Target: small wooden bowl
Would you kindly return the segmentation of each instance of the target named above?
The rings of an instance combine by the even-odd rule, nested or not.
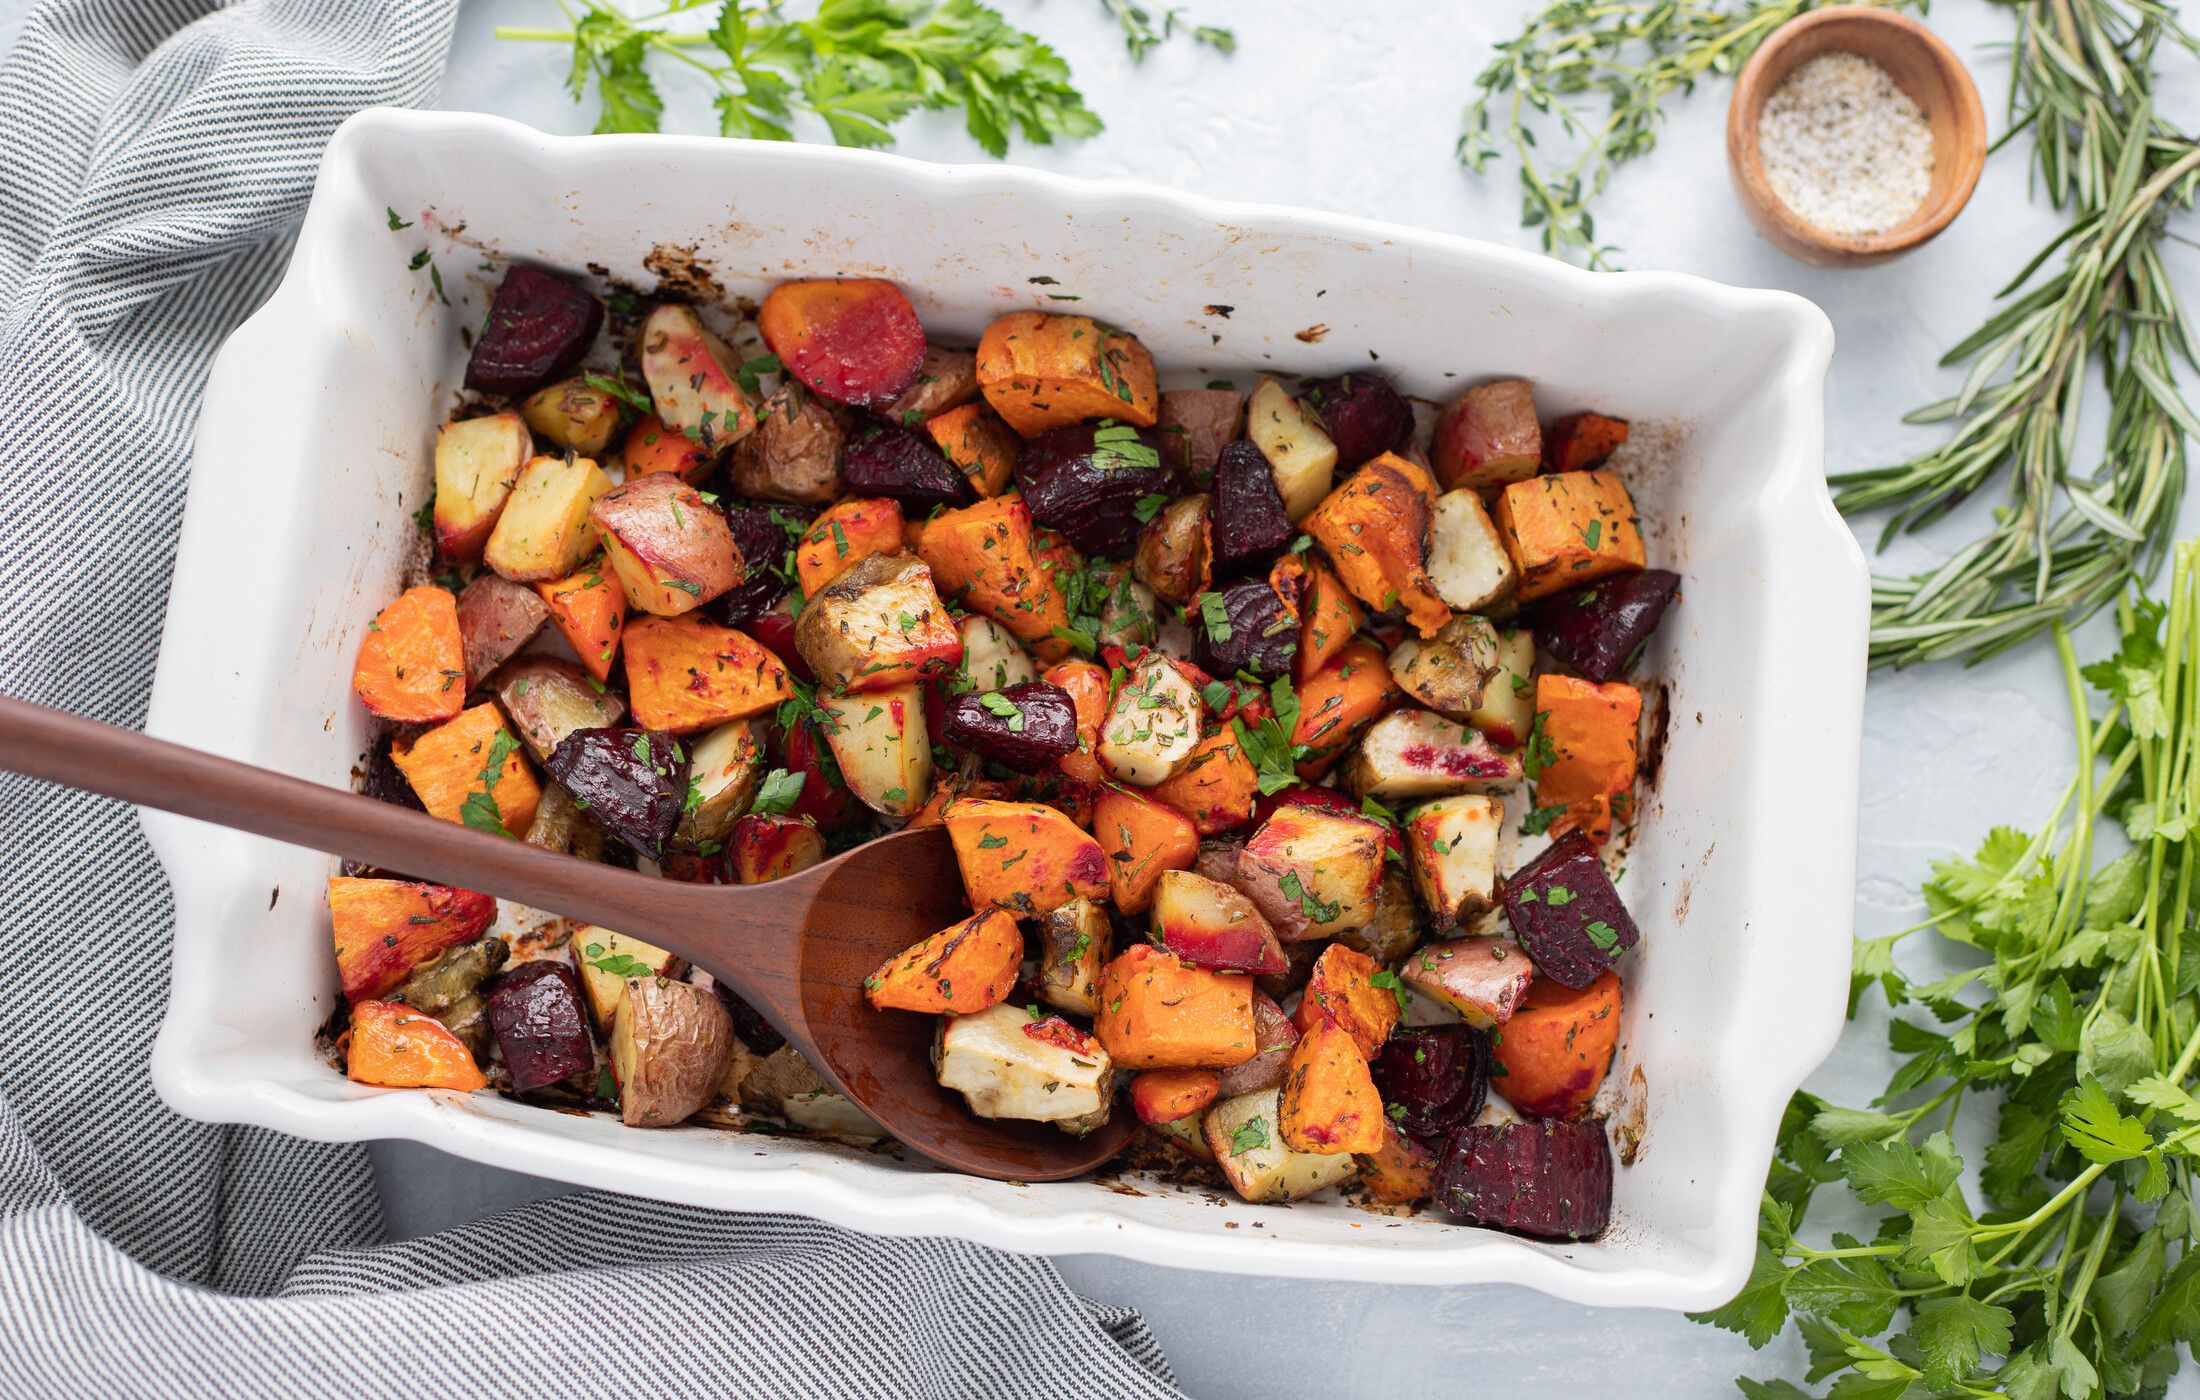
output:
[[[1726,127],[1730,172],[1740,201],[1759,233],[1784,252],[1806,262],[1829,267],[1858,267],[1886,261],[1934,237],[1961,211],[1974,190],[1987,150],[1986,122],[1979,94],[1966,67],[1942,40],[1915,19],[1867,5],[1842,5],[1811,11],[1775,30],[1744,65],[1732,94]],[[1849,51],[1877,63],[1918,106],[1931,126],[1934,162],[1928,194],[1908,219],[1888,230],[1865,236],[1840,235],[1810,225],[1779,199],[1766,180],[1758,147],[1758,123],[1767,98],[1796,67],[1828,51]]]

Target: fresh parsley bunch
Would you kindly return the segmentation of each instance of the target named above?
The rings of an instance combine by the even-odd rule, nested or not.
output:
[[[2123,599],[2119,653],[2080,671],[2064,630],[2056,628],[2077,733],[2078,769],[2039,835],[1997,828],[1972,860],[1940,862],[1923,888],[1929,918],[1913,928],[1857,944],[1850,1003],[1877,986],[1893,1005],[1925,1013],[1891,1022],[1890,1043],[1905,1059],[1871,1107],[1848,1109],[1799,1093],[1786,1114],[1761,1210],[1756,1266],[1739,1297],[1701,1318],[1763,1345],[1793,1319],[1811,1355],[1809,1382],[1838,1377],[1828,1396],[1851,1400],[2003,1394],[2033,1400],[2160,1394],[2200,1330],[2200,1254],[2195,1254],[2194,1163],[2200,1156],[2200,1101],[2192,1092],[2200,1042],[2200,541],[2176,546],[2167,603]],[[1895,960],[1900,943],[1928,930],[1976,952],[1969,967],[1929,982],[1914,982]],[[1870,1236],[1805,1230],[1814,1195],[1838,1183],[1880,1216]],[[1952,1135],[1966,1100],[1996,1116],[1972,1192]],[[2096,826],[2105,816],[2121,826],[2131,848],[2104,863],[2096,859]],[[1791,1400],[1811,1393],[1788,1381],[1739,1381],[1751,1400]],[[2088,684],[2107,699],[2098,719],[2087,704]]]

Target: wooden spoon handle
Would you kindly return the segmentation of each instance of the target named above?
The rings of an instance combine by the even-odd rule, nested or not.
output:
[[[633,925],[634,915],[683,891],[666,881],[555,853],[515,840],[143,735],[133,731],[0,695],[0,768],[328,853],[345,855],[418,878],[460,886],[647,938],[652,930]],[[716,908],[721,920],[732,910]]]

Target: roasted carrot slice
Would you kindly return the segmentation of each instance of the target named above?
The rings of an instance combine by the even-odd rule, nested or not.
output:
[[[416,723],[444,721],[458,715],[463,708],[467,688],[462,638],[454,596],[440,587],[420,586],[405,590],[372,620],[355,660],[353,686],[370,712],[392,720]]]
[[[886,962],[864,982],[866,996],[874,1008],[945,1014],[972,1014],[1001,1002],[1014,985],[1025,945],[1013,915],[990,908],[939,932]]]
[[[353,1081],[386,1087],[439,1088],[471,1093],[488,1085],[466,1044],[433,1017],[402,1004],[366,1000],[352,1007],[352,1024],[346,1040],[347,1075]]]

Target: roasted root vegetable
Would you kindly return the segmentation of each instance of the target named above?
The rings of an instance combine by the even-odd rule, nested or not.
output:
[[[935,1054],[939,1084],[962,1093],[976,1117],[1058,1122],[1096,1114],[1105,1108],[1112,1073],[1108,1053],[1092,1035],[1057,1017],[1036,1018],[1019,1006],[1001,1004],[972,1013],[950,1015],[945,1021]]]
[[[1145,520],[1138,513],[1141,502],[1167,493],[1171,484],[1168,469],[1162,465],[1158,441],[1152,431],[1113,418],[1091,423],[1076,423],[1051,429],[1026,443],[1016,459],[1014,479],[1036,522],[1060,532],[1079,552],[1092,557],[1121,558],[1132,553]]]
[[[589,458],[536,456],[525,463],[483,548],[483,561],[496,572],[514,581],[531,582],[561,578],[572,573],[598,549],[598,533],[590,515],[595,501],[612,489],[611,479]]]
[[[791,1045],[782,1046],[755,1064],[738,1085],[743,1106],[773,1114],[809,1131],[851,1141],[865,1141],[885,1136],[882,1129],[835,1088]]]
[[[1338,460],[1337,446],[1304,406],[1293,400],[1274,379],[1263,379],[1252,393],[1247,406],[1246,436],[1268,464],[1287,519],[1296,523],[1306,516],[1330,493]]]
[[[652,412],[639,416],[621,442],[620,459],[627,479],[658,473],[673,474],[694,483],[708,474],[715,464],[715,456],[704,451],[700,443],[669,427]],[[744,483],[742,488],[746,494],[760,495],[765,493],[750,490]]]
[[[1538,971],[1526,953],[1516,944],[1498,938],[1470,937],[1424,944],[1409,956],[1398,974],[1409,987],[1458,1012],[1467,1025],[1484,1030],[1503,1025],[1512,1017]]]
[[[1578,831],[1565,834],[1507,879],[1504,899],[1508,921],[1515,935],[1545,978],[1569,988],[1586,987],[1639,941],[1638,929],[1617,893],[1592,842]]]
[[[1225,1098],[1280,1087],[1290,1058],[1290,1052],[1300,1036],[1297,1028],[1272,996],[1257,988],[1252,997],[1256,1047],[1256,1055],[1242,1063],[1220,1071],[1220,1096]]]
[[[1290,674],[1297,649],[1300,620],[1296,611],[1267,579],[1249,578],[1224,583],[1218,591],[1199,594],[1193,661],[1211,675],[1235,675],[1242,672],[1263,681]]]
[[[1116,956],[1103,971],[1094,1031],[1119,1068],[1133,1070],[1159,1068],[1225,1068],[1243,1063],[1257,1053],[1251,998],[1254,990],[1249,976],[1205,970],[1151,945],[1134,945]]]
[[[921,686],[911,683],[889,688],[818,698],[822,730],[849,790],[870,809],[891,817],[909,817],[923,806],[930,793],[933,763]]]
[[[1382,1144],[1372,1153],[1358,1154],[1355,1159],[1360,1183],[1374,1202],[1386,1205],[1412,1205],[1427,1200],[1432,1194],[1436,1158],[1434,1152],[1420,1141],[1400,1131],[1396,1123],[1385,1123]]]
[[[481,985],[506,963],[510,951],[503,937],[489,936],[455,946],[416,966],[390,998],[434,1017],[469,1047],[478,1062],[485,1062],[492,1042]]]
[[[1346,1152],[1373,1153],[1382,1147],[1384,1113],[1366,1062],[1352,1034],[1326,1018],[1301,1035],[1291,1051],[1278,1101],[1278,1125],[1281,1141],[1294,1151],[1312,1153]]]
[[[815,826],[804,817],[753,813],[738,818],[729,829],[725,845],[738,884],[760,883],[792,875],[818,863],[825,858],[825,841]]]
[[[497,694],[521,740],[536,759],[546,761],[567,736],[578,730],[615,726],[624,715],[625,705],[615,693],[590,685],[588,675],[570,663],[551,656],[530,655],[505,668],[497,678]]]
[[[1593,682],[1613,682],[1629,672],[1653,635],[1680,582],[1679,575],[1663,569],[1648,569],[1615,575],[1549,596],[1536,605],[1531,620],[1546,652]]]
[[[1479,495],[1469,489],[1446,492],[1435,501],[1427,569],[1436,594],[1449,607],[1460,612],[1485,613],[1509,607],[1518,583],[1518,570],[1500,532]]]
[[[684,735],[771,711],[793,696],[786,668],[773,653],[743,632],[689,616],[676,619],[647,617],[630,622],[623,634],[624,668],[634,719],[644,727]]]
[[[962,473],[977,496],[989,498],[1000,496],[1009,485],[1019,448],[1018,437],[1004,422],[981,404],[965,404],[924,420],[924,428],[941,454]],[[895,415],[893,421],[906,421]]]
[[[628,980],[658,977],[672,979],[684,975],[688,965],[674,954],[638,939],[595,925],[583,925],[572,932],[574,963],[591,1019],[600,1035],[611,1035],[616,1014],[628,995]]]
[[[1380,886],[1386,842],[1384,827],[1373,819],[1346,812],[1292,804],[1278,808],[1248,840],[1240,854],[1234,884],[1249,895],[1282,939],[1289,941],[1323,938],[1363,925],[1372,917]]]
[[[610,445],[621,420],[620,400],[616,394],[580,378],[553,383],[528,397],[519,410],[529,429],[555,447],[596,458]]]
[[[470,1093],[488,1085],[466,1044],[427,1013],[396,1003],[369,1000],[353,1005],[346,1043],[346,1076],[356,1082],[386,1087],[446,1089]]]
[[[1504,807],[1498,798],[1479,795],[1459,795],[1425,803],[1405,816],[1404,834],[1415,887],[1430,917],[1438,927],[1463,924],[1477,913],[1492,906],[1496,896],[1496,867]]]
[[[483,330],[472,346],[465,379],[468,389],[514,397],[531,393],[573,369],[588,352],[603,321],[603,306],[592,294],[564,279],[531,267],[513,266],[502,279]]]
[[[595,1055],[578,977],[567,962],[541,959],[519,964],[497,977],[487,988],[487,1016],[516,1093],[530,1093],[588,1073],[595,1066]]]
[[[354,1002],[383,998],[396,989],[420,966],[450,948],[472,942],[486,930],[497,911],[493,898],[463,889],[402,880],[338,877],[329,879],[328,895],[339,980],[346,999]]]
[[[839,467],[846,435],[838,418],[820,401],[795,385],[784,385],[767,398],[757,413],[757,428],[733,446],[729,476],[742,495],[761,500],[806,505],[824,504],[841,494],[842,483]],[[711,458],[699,443],[667,428],[671,449],[700,459],[706,468]],[[693,475],[693,468],[682,468],[685,474]]]
[[[1350,1153],[1307,1153],[1293,1150],[1282,1141],[1280,1130],[1280,1092],[1271,1088],[1222,1100],[1209,1109],[1202,1121],[1205,1142],[1232,1188],[1247,1202],[1258,1203],[1297,1201],[1351,1178],[1356,1168]]]
[[[1613,1179],[1612,1155],[1601,1120],[1541,1121],[1463,1127],[1446,1140],[1441,1151],[1433,1199],[1438,1207],[1465,1221],[1539,1238],[1580,1240],[1597,1238],[1609,1225]]]
[[[974,907],[1006,909],[1024,917],[1039,917],[1077,898],[1100,900],[1107,898],[1107,861],[1100,844],[1059,810],[1037,803],[968,799],[951,804],[944,819],[956,852],[965,888]]]
[[[1363,638],[1351,642],[1333,659],[1302,682],[1296,694],[1300,704],[1292,741],[1305,750],[1296,765],[1301,778],[1312,779],[1327,771],[1374,722],[1402,698],[1391,675],[1382,649]]]
[[[1164,506],[1143,529],[1137,545],[1134,567],[1137,578],[1154,592],[1158,599],[1181,607],[1207,586],[1212,572],[1211,535],[1209,521],[1210,497],[1203,493],[1178,498]]]
[[[606,569],[604,557],[598,556],[567,577],[539,581],[533,585],[547,608],[550,621],[598,683],[608,681],[615,665],[627,615],[626,591]]]
[[[1149,796],[1189,818],[1197,834],[1203,837],[1237,829],[1251,821],[1259,789],[1259,775],[1247,756],[1234,728],[1216,728],[1197,744],[1181,768],[1167,779],[1147,790]]]
[[[1316,417],[1337,448],[1339,468],[1350,470],[1379,455],[1401,450],[1414,430],[1413,410],[1384,376],[1360,372],[1321,380],[1306,388],[1299,402]]]
[[[1288,547],[1296,531],[1278,485],[1277,474],[1260,448],[1251,442],[1240,441],[1224,444],[1215,464],[1213,486],[1212,567],[1216,574],[1226,576],[1261,568]]]
[[[1559,829],[1579,829],[1599,844],[1608,837],[1615,815],[1625,818],[1632,815],[1632,792],[1638,763],[1641,693],[1625,683],[1598,684],[1556,674],[1545,674],[1537,679],[1535,724],[1527,759],[1534,767],[1535,796],[1539,808],[1564,807]]]
[[[1433,636],[1425,639],[1405,638],[1390,654],[1388,662],[1393,678],[1407,695],[1422,706],[1456,720],[1464,720],[1480,703],[1485,689],[1498,670],[1496,631],[1485,619],[1473,616],[1456,616]]]
[[[534,451],[527,424],[518,413],[504,412],[448,423],[438,429],[435,451],[434,535],[438,556],[454,562],[468,563],[478,560],[513,491],[522,470]]]
[[[855,563],[807,603],[796,624],[796,645],[823,687],[835,690],[875,690],[948,674],[961,657],[961,639],[934,586],[930,568],[919,558],[898,555],[871,555]]]
[[[1109,774],[1121,782],[1140,787],[1154,787],[1186,766],[1201,738],[1202,698],[1190,678],[1163,654],[1151,651],[1140,657],[1118,689],[1101,726],[1097,757]]]
[[[651,310],[638,335],[641,366],[658,418],[670,429],[691,439],[707,454],[715,458],[752,432],[756,425],[755,409],[738,381],[739,362],[729,346],[705,327],[691,307],[666,303]]]
[[[989,909],[945,929],[889,960],[865,981],[865,994],[874,1008],[968,1015],[1000,1002],[1014,985],[1023,952],[1023,941],[1013,916],[999,909]]]
[[[1503,1074],[1499,1088],[1507,1100],[1523,1114],[1539,1118],[1568,1118],[1586,1110],[1605,1079],[1619,1035],[1622,994],[1619,977],[1608,969],[1582,988],[1564,987],[1545,975],[1532,984],[1495,1046],[1495,1059]]]
[[[1155,889],[1173,874],[1186,873],[1198,851],[1199,835],[1192,821],[1177,810],[1136,791],[1110,787],[1093,799],[1092,830],[1108,859],[1110,894],[1116,908],[1126,914],[1142,913],[1155,904]]]
[[[1438,595],[1427,571],[1435,491],[1426,471],[1393,453],[1375,459],[1321,501],[1304,522],[1304,529],[1322,546],[1347,589],[1378,613],[1401,607],[1421,637],[1433,636],[1451,619],[1450,609]]]
[[[377,614],[362,639],[353,670],[353,688],[369,711],[384,718],[409,723],[440,722],[457,716],[463,708],[467,690],[467,663],[456,599],[442,588],[424,585],[407,589]]]
[[[1152,938],[1160,947],[1190,963],[1206,968],[1261,974],[1281,974],[1289,967],[1286,954],[1274,931],[1250,898],[1230,885],[1179,867],[1161,873],[1150,899]]]
[[[1158,1069],[1141,1072],[1130,1081],[1133,1110],[1141,1122],[1152,1125],[1176,1122],[1199,1113],[1218,1097],[1221,1076],[1216,1071],[1201,1069]]]
[[[1164,462],[1187,490],[1203,490],[1211,483],[1221,451],[1239,436],[1244,420],[1245,396],[1232,388],[1210,388],[1161,392],[1156,427],[1164,446]]]
[[[676,845],[692,850],[707,844],[720,847],[736,819],[746,812],[765,773],[765,725],[758,720],[737,720],[710,731],[689,745],[687,783],[674,839]]]
[[[1498,500],[1493,517],[1519,572],[1517,597],[1524,603],[1617,573],[1643,569],[1646,557],[1630,496],[1619,478],[1606,470],[1543,475],[1508,486]]]
[[[843,499],[818,516],[804,532],[794,555],[803,595],[813,598],[853,565],[872,555],[900,555],[904,544],[904,515],[899,503],[889,498],[860,496]]]
[[[1019,640],[1029,643],[1051,638],[1055,628],[1068,623],[1065,601],[1050,573],[1041,568],[1032,513],[1021,498],[1013,496],[981,502],[965,509],[945,512],[927,523],[915,551],[930,566],[942,596],[1006,626]]]
[[[1557,419],[1542,435],[1542,470],[1549,472],[1579,471],[1599,467],[1628,440],[1630,426],[1628,421],[1593,412],[1581,412]]]
[[[729,1013],[714,995],[692,984],[655,977],[630,977],[614,1018],[609,1047],[610,1061],[619,1088],[622,1122],[631,1127],[667,1127],[682,1122],[713,1100],[737,1045]]]
[[[1371,1062],[1371,1073],[1391,1119],[1398,1128],[1420,1137],[1436,1137],[1475,1121],[1482,1112],[1489,1084],[1491,1057],[1490,1037],[1482,1031],[1458,1025],[1398,1029]]]
[[[1526,629],[1506,628],[1498,630],[1496,650],[1498,669],[1484,689],[1480,703],[1466,716],[1467,723],[1496,747],[1516,750],[1527,742],[1534,715],[1536,640]]]
[[[545,762],[546,770],[580,805],[589,819],[641,856],[661,859],[682,814],[686,785],[681,746],[667,733],[639,728],[591,728],[576,730],[561,740]]]
[[[1099,1011],[1098,989],[1103,968],[1113,958],[1114,927],[1102,905],[1080,896],[1047,913],[1040,922],[1038,951],[1037,986],[1039,997],[1045,1004],[1089,1018]]]
[[[1520,758],[1497,751],[1485,736],[1425,710],[1401,709],[1386,714],[1368,729],[1344,776],[1355,794],[1390,804],[1461,793],[1488,793],[1516,786],[1523,772]]]
[[[996,413],[1026,438],[1088,419],[1112,418],[1138,427],[1156,423],[1158,401],[1152,357],[1137,338],[1086,317],[1019,311],[1000,316],[985,328],[977,350],[976,373],[980,390]]]
[[[927,346],[922,327],[906,295],[894,283],[877,279],[814,279],[779,283],[766,297],[757,314],[757,328],[792,380],[837,402],[863,407],[888,404],[913,387],[925,363]]]
[[[613,570],[632,607],[658,616],[678,616],[731,589],[743,577],[744,563],[723,515],[695,489],[674,476],[656,473],[613,488],[595,501],[589,512]]]
[[[1367,924],[1336,936],[1339,943],[1386,964],[1398,961],[1419,942],[1423,931],[1421,910],[1411,881],[1400,867],[1394,863],[1386,865],[1374,915]]]
[[[1374,1056],[1400,1021],[1399,978],[1376,965],[1372,959],[1341,944],[1332,943],[1323,948],[1312,969],[1294,1020],[1303,1038],[1323,1022],[1333,1023],[1347,1033],[1363,1058]]]
[[[976,374],[976,358],[973,352],[927,344],[921,358],[915,380],[906,391],[878,411],[890,421],[905,422],[927,420],[974,402],[979,396]]]
[[[393,745],[391,756],[431,815],[482,830],[524,833],[530,824],[541,795],[540,785],[520,754],[520,744],[506,728],[496,705],[484,704],[468,710],[405,745]]]
[[[945,458],[929,438],[899,424],[873,420],[858,427],[850,436],[842,456],[841,477],[847,488],[859,494],[896,499],[911,516],[921,516],[934,507],[961,507],[976,501],[979,493],[963,471]]]
[[[1440,414],[1432,447],[1432,466],[1446,490],[1461,489],[1490,493],[1534,476],[1542,465],[1542,437],[1528,380],[1506,379],[1468,389]]]
[[[493,573],[482,572],[469,582],[457,597],[456,609],[469,688],[475,687],[534,638],[548,619],[548,607],[533,587],[513,583]]]
[[[1298,650],[1293,665],[1294,680],[1302,685],[1350,646],[1365,620],[1363,610],[1331,569],[1317,561],[1309,565],[1297,605],[1301,620]]]

